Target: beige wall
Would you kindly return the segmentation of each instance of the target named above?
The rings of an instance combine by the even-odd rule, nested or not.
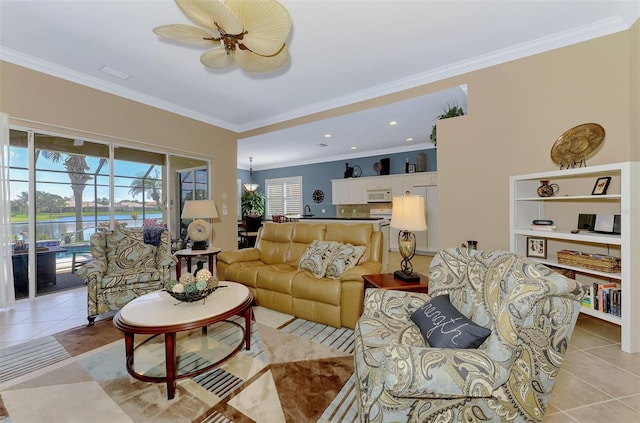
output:
[[[599,122],[607,132],[603,146],[586,164],[593,165],[640,159],[640,58],[640,23],[636,22],[631,30],[500,65],[360,103],[244,133],[236,137],[233,133],[169,113],[3,63],[1,71],[1,109],[17,117],[157,144],[163,148],[189,152],[213,159],[215,200],[222,205],[222,195],[226,191],[229,214],[216,228],[216,243],[226,249],[235,245],[235,207],[236,139],[280,129],[426,94],[464,83],[468,85],[468,116],[439,122],[438,164],[440,233],[440,247],[456,246],[468,239],[478,239],[480,248],[509,248],[509,213],[508,180],[511,175],[558,169],[550,158],[550,150],[557,137],[572,126],[587,122]]]
[[[229,214],[214,225],[215,236],[214,243],[224,249],[237,248],[236,207],[235,197],[236,187],[237,138],[235,133],[210,125],[47,75],[4,62],[0,62],[0,111],[10,114],[10,123],[41,130],[54,131],[70,135],[79,135],[90,139],[108,141],[158,151],[190,156],[212,161],[213,197],[221,212],[223,203],[227,204]],[[223,199],[225,192],[227,199]]]
[[[438,132],[438,163],[440,234],[441,246],[459,245],[465,239],[477,239],[481,248],[509,249],[509,201],[508,176],[559,169],[550,158],[550,150],[557,138],[566,130],[581,123],[597,122],[605,128],[606,136],[601,148],[586,162],[589,166],[631,160],[631,150],[637,150],[638,139],[631,142],[631,51],[630,32],[624,32],[526,58],[465,75],[459,80],[468,84],[468,116],[440,122]],[[633,128],[637,132],[638,121],[634,119]]]

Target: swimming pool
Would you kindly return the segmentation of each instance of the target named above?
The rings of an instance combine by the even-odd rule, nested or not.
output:
[[[64,244],[60,245],[61,248],[65,248],[67,251],[56,253],[56,258],[62,259],[63,258],[72,258],[74,251],[76,254],[81,253],[85,253],[90,254],[90,247],[89,243],[84,244],[75,244],[77,245],[69,244]]]

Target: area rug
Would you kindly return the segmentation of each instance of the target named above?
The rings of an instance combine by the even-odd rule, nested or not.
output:
[[[354,335],[352,330],[344,328],[339,329],[263,309],[257,308],[251,328],[251,350],[243,350],[217,368],[193,378],[179,380],[174,400],[167,400],[166,384],[141,382],[131,377],[126,371],[122,335],[108,320],[89,328],[81,327],[0,351],[0,422],[5,423],[62,422],[118,423],[123,422],[270,422],[357,422],[357,410],[353,378],[353,359]],[[196,365],[202,360],[212,358],[206,354],[222,354],[235,346],[242,335],[235,325],[220,324],[210,327],[206,337],[199,331],[186,332],[180,339],[180,359],[177,367],[183,370]],[[136,369],[142,369],[147,374],[162,373],[164,368],[162,338],[149,339],[144,347],[138,349],[135,359]]]

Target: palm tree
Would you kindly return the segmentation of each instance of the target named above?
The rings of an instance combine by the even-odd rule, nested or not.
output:
[[[152,175],[149,175],[150,171],[149,171],[144,174],[139,174],[132,182],[130,186],[129,194],[135,197],[137,195],[142,195],[143,203],[146,196],[154,200],[159,209],[164,213],[164,205],[161,201],[162,193],[162,182],[157,168]]]
[[[62,154],[58,152],[50,151],[40,151],[43,157],[55,163],[63,162],[71,183],[75,206],[76,224],[76,229],[79,241],[83,241],[83,210],[82,206],[83,200],[83,193],[88,181],[94,178],[85,172],[91,168],[87,164],[85,156],[68,154]]]

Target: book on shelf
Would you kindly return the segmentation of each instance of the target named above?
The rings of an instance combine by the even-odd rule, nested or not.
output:
[[[594,283],[589,288],[588,299],[589,297],[588,306],[583,300],[583,305],[598,311],[615,315],[620,316],[619,312],[621,312],[621,290],[616,283]]]
[[[531,230],[548,231],[556,231],[557,229],[556,225],[545,225],[531,224],[530,227]]]

